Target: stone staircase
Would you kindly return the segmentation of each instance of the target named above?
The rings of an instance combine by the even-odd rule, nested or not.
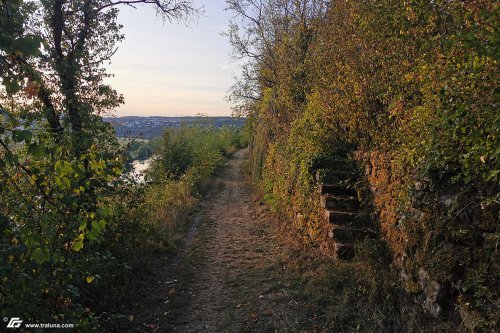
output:
[[[345,158],[326,158],[320,161],[316,167],[315,175],[315,179],[320,196],[320,204],[324,211],[326,221],[332,225],[329,234],[334,243],[334,255],[337,260],[349,260],[353,258],[355,254],[355,246],[356,242],[362,241],[366,238],[371,238],[375,237],[375,232],[370,229],[370,217],[359,198],[355,185],[359,179],[359,173],[355,161]]]

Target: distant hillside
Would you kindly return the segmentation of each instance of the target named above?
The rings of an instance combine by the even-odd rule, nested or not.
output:
[[[158,116],[150,117],[129,116],[125,117],[104,118],[105,121],[111,123],[115,130],[118,137],[135,137],[152,138],[161,136],[165,128],[170,127],[178,127],[182,124],[190,124],[199,123],[221,127],[227,126],[232,127],[242,127],[246,120],[246,118],[224,117],[156,117]]]

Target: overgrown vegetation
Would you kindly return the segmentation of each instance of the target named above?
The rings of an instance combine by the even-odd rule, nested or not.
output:
[[[251,170],[272,209],[305,217],[294,224],[300,242],[320,247],[327,242],[313,193],[312,167],[316,159],[346,154],[357,161],[366,176],[364,186],[370,190],[376,225],[385,241],[358,246],[355,262],[322,270],[306,289],[323,307],[326,294],[343,306],[322,309],[346,330],[360,330],[377,321],[379,328],[413,330],[404,300],[417,299],[430,314],[449,321],[444,327],[457,330],[498,331],[499,306],[498,227],[499,207],[498,80],[499,2],[491,0],[378,0],[374,1],[316,0],[228,0],[228,9],[237,14],[228,34],[237,57],[247,59],[240,81],[233,87],[231,98],[237,105],[236,111],[249,117],[252,153]],[[185,219],[206,187],[206,180],[235,148],[245,144],[244,134],[228,129],[219,130],[204,124],[167,131],[162,139],[146,184],[132,184],[123,177],[125,159],[111,127],[100,118],[124,102],[122,97],[103,81],[109,76],[104,66],[123,37],[117,19],[119,5],[152,4],[163,19],[185,21],[199,13],[190,0],[131,1],[0,0],[0,317],[20,317],[27,322],[75,323],[83,330],[113,330],[122,308],[112,301],[121,298],[132,258],[150,245],[174,248]],[[152,152],[139,145],[134,154],[147,156]],[[407,294],[398,299],[400,289]]]
[[[158,144],[158,139],[145,140],[141,140],[133,139],[129,141],[131,142],[127,142],[126,149],[126,158],[129,163],[135,160],[143,161],[152,157],[154,153],[156,145]]]
[[[142,331],[142,318],[130,320],[130,309],[134,303],[143,301],[136,290],[157,282],[156,269],[169,270],[169,268],[154,266],[155,261],[160,261],[162,266],[169,264],[163,259],[167,256],[172,258],[176,256],[180,245],[190,231],[190,216],[197,208],[200,201],[208,190],[210,178],[226,162],[227,158],[237,149],[246,146],[245,136],[240,129],[230,128],[215,128],[201,119],[199,124],[184,125],[177,129],[166,129],[162,138],[155,139],[154,157],[146,173],[145,182],[127,182],[122,193],[127,195],[117,198],[116,205],[126,218],[122,225],[113,229],[105,229],[111,234],[122,239],[113,250],[119,261],[126,264],[127,271],[118,275],[107,273],[107,277],[113,278],[113,285],[105,289],[99,287],[94,289],[93,299],[98,305],[97,313],[101,313],[101,328],[111,331]],[[172,161],[184,166],[182,170],[164,161]]]
[[[102,81],[108,76],[103,66],[114,53],[115,45],[124,39],[117,22],[118,6],[135,2],[154,5],[159,15],[168,20],[186,20],[199,12],[190,1],[55,1],[25,2],[18,0],[1,0],[0,5],[0,75],[2,84],[0,98],[0,316],[9,318],[18,317],[27,322],[73,323],[83,330],[111,328],[111,322],[120,316],[121,307],[114,304],[126,279],[131,254],[142,245],[147,233],[143,218],[145,188],[127,183],[122,175],[123,158],[112,128],[100,118],[123,102],[122,97]]]
[[[423,295],[429,311],[435,315],[449,304],[448,310],[459,313],[465,326],[471,331],[494,330],[498,327],[498,227],[499,118],[498,107],[498,29],[499,7],[497,1],[394,1],[334,1],[230,0],[227,7],[237,15],[228,33],[237,57],[247,59],[240,81],[233,87],[231,97],[238,105],[235,111],[248,115],[253,126],[252,147],[252,173],[274,208],[287,211],[292,218],[297,211],[305,214],[304,224],[297,229],[302,239],[319,245],[326,237],[317,234],[319,226],[312,189],[311,166],[318,157],[348,154],[357,160],[367,176],[366,186],[370,188],[380,227],[407,292]],[[429,305],[429,280],[440,286],[443,296],[440,310]]]
[[[200,196],[206,193],[209,179],[222,165],[227,157],[237,149],[248,145],[240,129],[224,128],[219,129],[208,124],[201,123],[190,126],[184,125],[179,128],[166,130],[158,146],[156,155],[146,175],[147,183],[144,204],[142,208],[148,240],[159,243],[172,250],[183,235],[182,231],[187,219],[187,215],[191,212]]]

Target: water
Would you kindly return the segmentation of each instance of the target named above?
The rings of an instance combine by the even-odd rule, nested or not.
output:
[[[153,158],[150,158],[146,160],[134,160],[132,163],[132,170],[129,172],[128,176],[129,176],[133,177],[136,181],[141,183],[144,182],[144,173],[149,167],[151,163]]]

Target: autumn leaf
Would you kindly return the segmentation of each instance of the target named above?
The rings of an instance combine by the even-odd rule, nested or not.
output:
[[[40,84],[38,82],[34,81],[29,81],[26,85],[24,89],[25,94],[30,98],[33,98],[37,96],[40,88]]]

